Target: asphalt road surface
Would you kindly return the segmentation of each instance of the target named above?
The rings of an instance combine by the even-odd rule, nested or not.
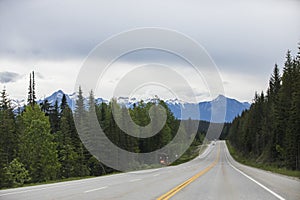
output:
[[[91,200],[121,199],[134,200],[155,200],[172,199],[176,200],[217,199],[227,199],[231,200],[250,199],[256,200],[260,199],[264,200],[271,199],[291,199],[300,200],[300,183],[299,179],[291,178],[242,165],[234,161],[230,155],[224,141],[219,141],[214,145],[210,145],[202,155],[187,163],[178,166],[119,174],[89,179],[52,184],[5,190],[0,190],[0,200],[7,200],[25,199],[32,200],[55,200],[53,199],[74,200],[84,199]]]

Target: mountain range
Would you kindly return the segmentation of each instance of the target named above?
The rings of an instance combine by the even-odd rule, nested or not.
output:
[[[177,99],[173,99],[167,100],[165,102],[176,118],[185,120],[190,118],[195,120],[199,120],[217,122],[232,122],[233,119],[244,111],[250,108],[250,104],[247,102],[240,102],[237,100],[223,96],[224,95],[219,95],[217,98],[211,101],[207,101],[196,103],[191,103],[182,101]],[[51,95],[43,99],[37,101],[38,105],[39,104],[46,100],[52,105],[54,105],[57,99],[59,106],[60,104],[64,93],[66,96],[67,102],[71,109],[74,110],[76,101],[77,95],[76,93],[70,94],[65,94],[62,90],[58,90]],[[139,102],[136,98],[120,97],[117,100],[118,103],[124,105],[128,108],[132,108],[134,104]],[[12,100],[12,105],[14,108],[14,110],[17,110],[25,105],[25,100]],[[220,116],[224,115],[224,117],[217,117],[213,119],[211,114],[213,110],[218,116],[218,112],[221,112],[222,109],[226,110],[226,113],[220,114]],[[108,103],[109,101],[102,98],[96,98],[96,103],[99,104],[103,102]],[[154,102],[158,99],[149,99],[142,100],[146,103],[150,102]],[[88,101],[86,98],[85,100],[86,104]]]

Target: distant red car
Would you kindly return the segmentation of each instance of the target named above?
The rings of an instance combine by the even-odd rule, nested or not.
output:
[[[163,165],[169,165],[169,159],[167,154],[163,153],[159,154],[158,158],[159,156],[159,163]]]

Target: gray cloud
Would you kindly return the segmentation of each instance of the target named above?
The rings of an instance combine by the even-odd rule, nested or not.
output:
[[[205,47],[213,57],[219,66],[236,70],[243,68],[249,72],[251,67],[262,67],[269,63],[279,62],[277,58],[289,48],[295,48],[300,39],[300,27],[298,21],[300,17],[298,10],[300,6],[299,1],[290,0],[264,1],[257,0],[248,2],[215,0],[210,2],[202,1],[189,1],[185,2],[179,1],[155,1],[143,4],[135,0],[130,0],[122,2],[93,1],[87,4],[79,1],[53,1],[46,3],[37,0],[20,2],[3,0],[0,4],[0,44],[0,55],[24,58],[29,57],[33,58],[48,59],[84,58],[96,45],[112,35],[132,28],[150,26],[163,27],[177,30],[192,37]],[[133,10],[131,5],[135,5]]]
[[[39,72],[35,72],[35,76],[40,79],[44,79],[45,77]]]
[[[209,1],[201,0],[196,1],[192,0],[182,1],[167,0],[163,1],[159,0],[147,1],[132,0],[120,1],[115,0],[107,1],[90,0],[88,4],[80,1],[67,0],[63,1],[55,0],[46,2],[37,0],[21,1],[0,0],[0,60],[19,62],[19,66],[23,66],[24,61],[33,61],[29,64],[35,66],[38,61],[64,63],[60,61],[82,61],[96,45],[115,34],[134,28],[145,27],[161,27],[178,31],[192,38],[206,49],[222,73],[233,74],[245,74],[254,76],[258,79],[265,79],[270,75],[275,62],[281,65],[284,60],[284,55],[289,48],[295,54],[297,50],[297,44],[300,40],[300,11],[300,0],[255,0],[250,1],[228,0],[213,0]],[[175,59],[171,56],[164,56],[159,52],[148,52],[148,54],[134,54],[123,60],[130,63],[143,62],[159,62],[163,59]],[[37,69],[45,75],[50,76],[42,70]],[[60,71],[53,66],[53,71]],[[25,69],[20,71],[25,74]],[[14,71],[20,70],[15,67]]]
[[[6,71],[4,72],[0,72],[0,83],[4,83],[15,82],[22,77],[21,76],[21,75],[17,73],[12,72],[8,72]]]

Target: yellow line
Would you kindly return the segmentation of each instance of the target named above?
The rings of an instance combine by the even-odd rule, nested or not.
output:
[[[201,176],[203,175],[213,168],[218,163],[220,155],[220,143],[219,145],[218,152],[216,160],[210,165],[206,168],[195,175],[186,181],[172,189],[168,192],[156,199],[157,200],[167,200],[174,196],[177,193],[197,179]]]

